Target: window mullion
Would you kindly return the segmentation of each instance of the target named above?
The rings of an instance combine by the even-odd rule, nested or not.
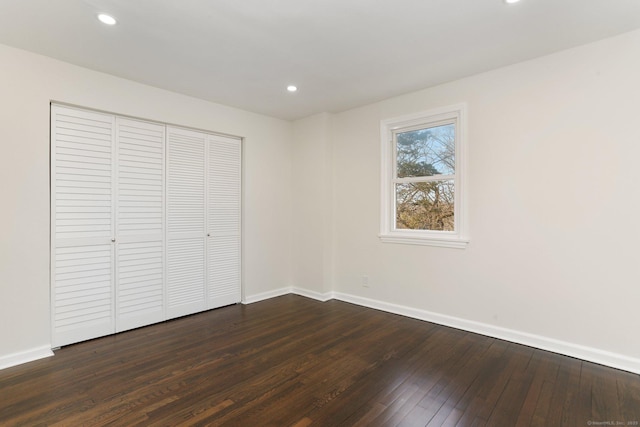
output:
[[[409,177],[401,178],[392,178],[392,182],[395,184],[402,184],[410,183],[429,182],[440,181],[455,180],[455,175],[434,175],[432,176]]]

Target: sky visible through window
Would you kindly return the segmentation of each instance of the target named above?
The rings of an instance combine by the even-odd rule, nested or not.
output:
[[[396,133],[396,179],[425,177],[425,181],[415,182],[399,182],[395,183],[396,205],[396,229],[430,230],[437,231],[454,231],[454,211],[455,191],[454,180],[450,179],[455,173],[455,124],[447,124],[438,126]],[[443,175],[444,179],[438,180],[438,175]]]

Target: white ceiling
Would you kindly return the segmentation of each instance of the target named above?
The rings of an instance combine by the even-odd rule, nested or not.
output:
[[[188,95],[284,119],[296,119],[320,112],[336,112],[456,79],[640,28],[640,0],[526,0],[510,5],[501,0],[0,0],[0,43],[36,52],[92,69]],[[111,13],[119,24],[109,28],[96,20],[98,12]],[[286,91],[287,84],[296,84],[300,89],[294,95]]]

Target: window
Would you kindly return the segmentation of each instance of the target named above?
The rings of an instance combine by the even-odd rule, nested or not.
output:
[[[468,242],[464,230],[465,222],[463,176],[464,169],[465,105],[456,105],[450,107],[382,121],[381,126],[382,154],[381,241],[386,242],[464,248]]]

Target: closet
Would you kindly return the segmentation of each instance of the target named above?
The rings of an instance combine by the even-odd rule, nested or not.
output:
[[[240,301],[240,245],[240,161],[241,157],[240,144],[235,139],[178,128],[168,127],[167,132],[167,205],[168,209],[167,226],[167,299],[168,319],[202,310],[223,306]]]
[[[56,347],[138,327],[240,301],[241,221],[241,140],[103,113],[53,104],[51,108],[51,290],[52,344]]]

